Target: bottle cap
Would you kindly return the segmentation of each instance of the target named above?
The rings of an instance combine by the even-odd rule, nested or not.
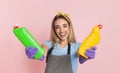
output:
[[[99,29],[102,29],[103,25],[101,24],[98,25]]]
[[[19,27],[20,26],[16,25],[15,24],[14,29],[19,28]]]

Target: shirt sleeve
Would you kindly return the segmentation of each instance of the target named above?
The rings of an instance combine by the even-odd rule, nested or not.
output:
[[[52,41],[45,41],[44,44],[48,46],[48,48],[49,50],[52,46]]]
[[[81,45],[81,43],[79,42],[75,43],[72,43],[72,46],[75,51],[77,51]]]
[[[76,48],[79,49],[79,48],[81,44],[82,43],[78,42],[76,44]]]

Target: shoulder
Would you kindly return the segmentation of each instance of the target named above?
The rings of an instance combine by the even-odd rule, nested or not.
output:
[[[47,45],[47,46],[49,50],[52,46],[52,41],[46,40],[48,41],[46,41],[42,44]]]
[[[71,54],[74,55],[75,53],[75,56],[77,52],[81,44],[82,43],[76,42],[78,43],[71,43]]]
[[[79,42],[75,42],[77,43],[71,43],[71,48],[74,49],[78,49],[80,47],[81,43]]]

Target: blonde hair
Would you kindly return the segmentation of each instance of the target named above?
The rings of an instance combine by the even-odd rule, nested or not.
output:
[[[55,31],[55,26],[54,25],[56,20],[61,18],[66,20],[68,22],[69,26],[69,30],[70,32],[68,37],[68,41],[69,45],[71,43],[76,43],[76,38],[75,37],[73,28],[72,23],[70,19],[67,15],[62,13],[59,13],[53,18],[52,23],[50,37],[51,42],[52,40],[52,45],[54,46],[56,44],[60,41],[58,37],[57,36],[56,32]]]

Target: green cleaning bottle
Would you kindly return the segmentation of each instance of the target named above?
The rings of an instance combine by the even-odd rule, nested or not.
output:
[[[13,31],[16,36],[22,43],[25,47],[31,47],[29,46],[36,48],[38,48],[38,50],[36,54],[34,56],[35,59],[39,59],[44,56],[45,52],[45,51],[41,46],[35,39],[31,34],[25,27],[20,27],[19,29],[19,26],[14,26],[14,27]]]

